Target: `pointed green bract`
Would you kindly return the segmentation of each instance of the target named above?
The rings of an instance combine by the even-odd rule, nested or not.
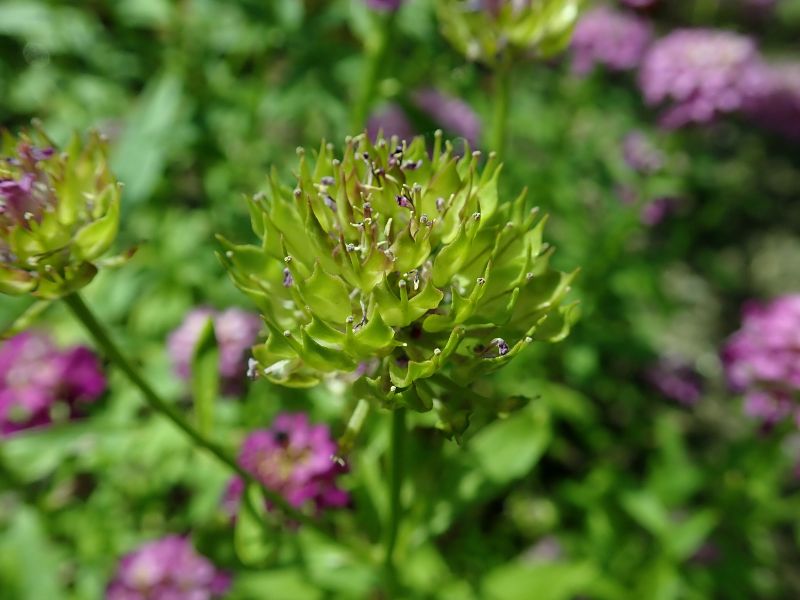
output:
[[[463,390],[478,377],[501,367],[535,340],[556,340],[565,336],[576,313],[560,306],[573,276],[549,270],[548,262],[551,251],[542,241],[544,219],[536,211],[524,212],[523,198],[503,200],[498,188],[500,167],[491,156],[482,169],[480,152],[459,156],[437,135],[432,156],[421,137],[410,143],[379,138],[373,143],[364,135],[347,139],[343,154],[337,157],[331,144],[323,144],[318,154],[301,151],[296,185],[282,187],[272,175],[268,188],[250,202],[250,216],[259,244],[237,245],[220,238],[225,250],[220,255],[236,285],[257,303],[270,333],[264,343],[254,349],[258,374],[280,384],[301,387],[315,384],[328,374],[353,372],[359,392],[388,406],[438,411],[444,431],[458,433],[468,422],[475,397],[455,399],[450,391],[443,395],[441,382],[453,378]]]

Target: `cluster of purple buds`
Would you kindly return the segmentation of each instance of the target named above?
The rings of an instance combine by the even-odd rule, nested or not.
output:
[[[239,464],[266,487],[281,494],[288,503],[297,508],[313,505],[316,510],[346,506],[349,501],[348,493],[337,486],[337,479],[345,470],[341,463],[334,458],[339,450],[326,424],[311,424],[305,413],[282,413],[277,416],[269,429],[257,430],[249,434],[242,444],[239,455]],[[224,504],[231,513],[235,513],[244,490],[244,483],[241,478],[235,478],[230,483],[226,492]]]
[[[230,577],[225,573],[217,569],[209,560],[196,552],[187,538],[171,535],[145,544],[121,559],[116,573],[106,590],[106,600],[209,600],[222,597],[230,586]]]
[[[800,411],[797,406],[800,395],[800,293],[781,297],[766,303],[749,302],[744,308],[741,328],[731,336],[722,352],[722,356],[728,381],[735,390],[743,393],[745,397],[745,411],[751,416],[770,426],[784,419],[791,418],[800,423]]]
[[[636,15],[618,11],[602,6],[585,13],[577,23],[571,43],[572,53],[572,67],[575,72],[585,74],[589,72],[597,65],[602,65],[613,71],[628,71],[636,68],[653,37],[652,27],[647,21]]]
[[[634,9],[643,9],[648,8],[656,4],[660,0],[620,0],[622,4]]]
[[[59,418],[70,419],[79,417],[85,405],[98,399],[106,389],[106,380],[97,357],[87,348],[82,346],[59,350],[45,334],[33,332],[24,332],[0,344],[0,437],[31,428],[50,424]]]
[[[248,356],[250,347],[255,344],[261,327],[261,321],[257,314],[235,308],[218,311],[208,308],[197,308],[188,313],[180,326],[170,334],[167,344],[176,372],[181,378],[188,379],[191,375],[191,365],[195,349],[203,330],[210,319],[212,321],[219,350],[219,370],[223,391],[234,395],[242,391],[247,372]],[[285,279],[285,284],[291,284]]]
[[[699,28],[676,30],[654,43],[643,59],[639,73],[639,81],[646,103],[653,105],[668,105],[660,121],[666,127],[679,127],[692,123],[708,123],[720,114],[738,112],[758,95],[762,83],[760,59],[755,44],[750,38],[731,32]]]
[[[662,357],[646,371],[646,376],[648,381],[660,394],[681,404],[691,406],[697,403],[703,392],[703,380],[695,368],[685,360],[673,357]]]

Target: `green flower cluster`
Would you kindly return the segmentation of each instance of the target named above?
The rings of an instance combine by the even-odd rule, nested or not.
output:
[[[526,211],[524,192],[512,202],[499,199],[497,182],[502,169],[491,154],[482,169],[479,151],[457,157],[438,131],[430,153],[422,136],[409,143],[379,138],[373,143],[364,135],[347,139],[343,157],[335,158],[331,145],[324,144],[313,159],[301,150],[295,189],[280,186],[273,172],[268,193],[256,195],[250,203],[252,224],[261,245],[235,245],[220,237],[225,249],[221,256],[237,286],[257,303],[269,333],[265,344],[254,347],[254,372],[286,386],[309,386],[318,383],[326,373],[356,372],[358,393],[378,399],[386,405],[453,413],[452,406],[443,406],[435,386],[464,390],[474,380],[503,366],[534,340],[557,341],[565,336],[575,316],[574,306],[559,306],[573,277],[547,268],[553,249],[542,242],[543,222],[536,210]],[[460,398],[462,416],[469,415],[472,399]]]
[[[85,145],[78,136],[73,137],[64,152],[59,153],[42,132],[38,130],[15,137],[4,133],[0,150],[0,293],[16,295],[27,293],[46,299],[58,298],[77,290],[91,281],[98,269],[98,260],[112,244],[118,231],[120,187],[108,169],[105,144],[98,134],[91,135]]]
[[[438,0],[438,10],[443,33],[453,45],[469,59],[492,65],[508,60],[514,55],[532,52],[541,57],[549,56],[563,50],[568,44],[580,10],[581,0],[477,0]]]

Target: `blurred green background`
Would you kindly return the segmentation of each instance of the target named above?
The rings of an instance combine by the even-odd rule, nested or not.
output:
[[[582,268],[572,296],[581,302],[583,316],[566,343],[533,348],[485,385],[484,393],[524,393],[537,399],[510,418],[489,424],[460,448],[428,428],[424,418],[410,450],[409,518],[402,535],[401,560],[412,597],[465,599],[672,598],[800,598],[800,483],[795,474],[800,441],[793,431],[764,432],[742,414],[741,401],[726,389],[717,352],[724,338],[738,327],[741,302],[800,290],[800,146],[731,118],[706,126],[665,133],[641,99],[633,76],[596,72],[581,79],[570,72],[568,58],[519,65],[514,73],[503,193],[511,197],[528,185],[530,202],[551,215],[546,239],[556,246],[555,265],[561,269]],[[194,305],[246,306],[215,257],[217,231],[234,240],[251,240],[244,196],[261,188],[271,167],[289,183],[297,146],[317,147],[321,138],[339,144],[350,131],[350,111],[359,87],[371,15],[360,0],[89,0],[78,2],[7,0],[0,4],[0,124],[14,131],[37,117],[57,142],[73,131],[99,127],[111,140],[114,171],[125,184],[120,247],[139,246],[135,258],[122,270],[103,273],[84,293],[165,393],[189,403],[186,386],[174,376],[165,350],[165,338]],[[275,564],[252,551],[219,508],[226,471],[190,447],[170,426],[145,410],[128,383],[114,373],[110,392],[88,420],[4,440],[0,449],[0,599],[23,600],[98,599],[120,556],[143,541],[171,532],[191,532],[198,548],[236,576],[231,598],[369,598],[373,575],[301,532],[305,560]],[[439,34],[432,0],[410,0],[398,14],[396,34],[377,89],[383,100],[404,100],[409,92],[430,84],[467,101],[486,123],[491,113],[491,73],[457,55]],[[218,438],[233,446],[249,428],[266,426],[278,410],[308,410],[341,432],[347,396],[343,385],[289,392],[259,380],[244,397],[217,403]],[[783,0],[766,20],[751,20],[725,2],[665,1],[656,26],[665,31],[684,24],[728,28],[753,34],[766,51],[799,59],[800,1]],[[338,530],[377,540],[381,496],[379,458],[386,445],[385,423],[372,417],[348,477],[356,508],[335,517]],[[646,380],[648,366],[662,355],[681,356],[706,381],[702,400],[690,408],[660,396]],[[638,174],[624,164],[620,141],[632,130],[643,131],[665,154],[667,167],[655,176]],[[638,204],[621,201],[625,193],[642,199],[665,195],[682,199],[677,212],[654,227],[642,223]],[[66,343],[86,342],[85,333],[54,305],[36,321]],[[0,299],[0,318],[4,326],[27,307],[27,300]],[[436,124],[417,123],[428,137]]]

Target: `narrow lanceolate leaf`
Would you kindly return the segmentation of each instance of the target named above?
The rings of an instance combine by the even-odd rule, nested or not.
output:
[[[213,320],[209,318],[202,330],[195,347],[192,360],[191,373],[191,386],[198,428],[204,435],[208,436],[213,428],[215,404],[219,393],[220,382],[219,369],[219,350],[214,328]]]

